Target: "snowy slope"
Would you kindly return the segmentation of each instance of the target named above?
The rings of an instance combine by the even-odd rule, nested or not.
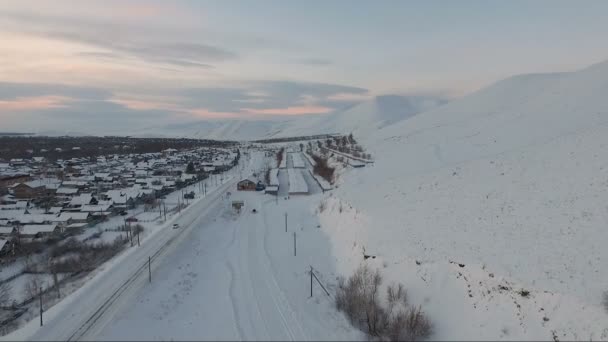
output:
[[[333,242],[339,269],[347,273],[362,261],[363,251],[379,256],[373,262],[383,269],[388,278],[405,282],[413,299],[425,306],[438,325],[436,339],[553,339],[608,339],[608,316],[600,306],[602,292],[607,290],[608,230],[608,111],[608,63],[602,63],[574,73],[517,76],[500,82],[467,97],[384,128],[365,139],[364,143],[375,156],[375,165],[346,173],[338,190],[327,200],[329,209],[321,214],[321,220]],[[518,293],[523,289],[531,292],[528,297]]]
[[[294,136],[312,134],[322,134],[339,133],[346,134],[353,133],[359,137],[366,137],[376,130],[404,120],[426,110],[445,104],[448,101],[441,97],[384,95],[373,98],[347,110],[327,115],[319,115],[288,126],[279,134],[282,136]]]
[[[145,127],[135,131],[130,131],[129,135],[143,136],[187,137],[191,138],[245,140],[253,140],[266,138],[300,136],[322,134],[342,133],[347,134],[352,132],[360,136],[367,136],[372,132],[378,129],[405,119],[425,110],[444,104],[446,100],[440,97],[384,95],[362,103],[350,109],[329,114],[309,115],[304,115],[289,117],[282,116],[246,119],[217,119],[175,124],[159,127]]]

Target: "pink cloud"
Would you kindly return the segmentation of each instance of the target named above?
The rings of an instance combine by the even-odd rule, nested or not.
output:
[[[185,112],[198,117],[209,118],[238,118],[239,114],[238,113],[226,112],[221,112],[209,111],[208,109],[202,108],[199,108],[195,109],[190,109]]]
[[[142,100],[122,98],[117,98],[109,99],[109,101],[114,103],[119,104],[127,108],[134,110],[159,110],[178,111],[183,110],[176,105],[172,103],[146,100]]]
[[[324,114],[332,111],[332,109],[328,107],[311,105],[309,106],[292,106],[284,108],[271,108],[263,109],[243,108],[242,111],[249,114],[274,115],[292,115],[315,114]]]
[[[70,101],[71,99],[67,97],[59,96],[54,96],[51,95],[47,96],[25,97],[19,97],[12,100],[0,100],[0,111],[12,111],[35,110],[41,110],[53,108],[58,108],[65,107],[66,103]]]

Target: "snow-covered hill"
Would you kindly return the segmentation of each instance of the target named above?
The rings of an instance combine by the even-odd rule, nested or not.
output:
[[[283,116],[259,119],[227,119],[207,120],[176,124],[160,127],[147,127],[131,133],[140,136],[154,136],[183,137],[212,139],[251,140],[267,138],[339,133],[354,133],[358,136],[367,136],[378,129],[408,118],[420,112],[443,104],[447,102],[444,98],[433,96],[413,96],[383,95],[362,103],[347,110],[329,114],[311,115],[288,117]]]
[[[464,98],[389,126],[364,139],[364,143],[375,156],[375,165],[346,173],[338,190],[326,200],[328,209],[321,214],[322,221],[332,239],[339,268],[347,274],[363,260],[363,250],[378,257],[372,261],[392,280],[403,281],[410,290],[411,298],[426,308],[437,323],[436,339],[608,339],[608,315],[601,307],[601,294],[608,289],[608,118],[608,61],[577,72],[512,77]]]

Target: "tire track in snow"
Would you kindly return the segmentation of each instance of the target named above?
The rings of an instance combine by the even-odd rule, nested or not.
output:
[[[280,320],[284,330],[292,341],[297,340],[285,316],[281,307],[277,301],[277,297],[274,293],[280,293],[280,289],[272,289],[268,282],[269,274],[272,278],[272,272],[268,272],[267,268],[261,264],[260,251],[260,247],[257,242],[257,228],[262,227],[260,224],[252,229],[249,229],[248,242],[254,248],[249,248],[249,253],[255,253],[249,257],[249,261],[255,260],[257,263],[257,269],[261,269],[264,271],[262,275],[263,284],[271,300],[274,307],[280,318]],[[255,221],[260,221],[259,218]]]
[[[261,241],[261,245],[257,246],[263,249],[264,254],[263,256],[266,273],[270,275],[270,279],[272,283],[273,293],[276,293],[278,298],[282,305],[282,307],[286,309],[291,319],[290,320],[299,332],[299,337],[293,340],[309,340],[308,336],[300,323],[300,321],[281,288],[280,287],[275,276],[275,269],[273,268],[266,244],[266,234],[268,225],[265,214],[262,215],[263,222],[261,227],[264,227],[264,235]],[[264,203],[260,203],[261,208],[265,206]],[[281,309],[281,315],[285,317],[282,311]],[[290,329],[292,335],[293,337],[293,331]],[[261,211],[265,213],[265,209]]]
[[[230,262],[226,262],[225,265],[228,270],[230,275],[229,290],[229,295],[235,323],[239,337],[239,340],[244,340],[246,335],[243,331],[240,323],[241,319],[239,315],[237,306],[236,306],[235,272],[233,267]]]
[[[254,300],[255,308],[258,317],[262,320],[263,324],[262,325],[264,329],[264,338],[255,337],[255,339],[262,340],[270,340],[270,334],[268,328],[268,323],[265,318],[265,316],[261,314],[259,299],[255,293],[255,289],[254,282],[251,277],[251,273],[250,272],[252,259],[249,254],[249,240],[242,246],[241,236],[242,232],[236,235],[237,244],[238,248],[237,253],[239,253],[239,269],[244,276],[248,281],[250,286],[246,289],[252,290],[252,299]],[[252,321],[252,317],[249,317],[251,328],[254,330],[255,326]],[[244,263],[242,258],[248,259]],[[239,228],[237,227],[239,226],[235,227],[235,231]]]

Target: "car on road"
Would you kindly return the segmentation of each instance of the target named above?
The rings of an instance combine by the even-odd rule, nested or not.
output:
[[[178,229],[180,227],[179,224],[175,223],[176,224],[173,224],[172,228],[174,229]]]

